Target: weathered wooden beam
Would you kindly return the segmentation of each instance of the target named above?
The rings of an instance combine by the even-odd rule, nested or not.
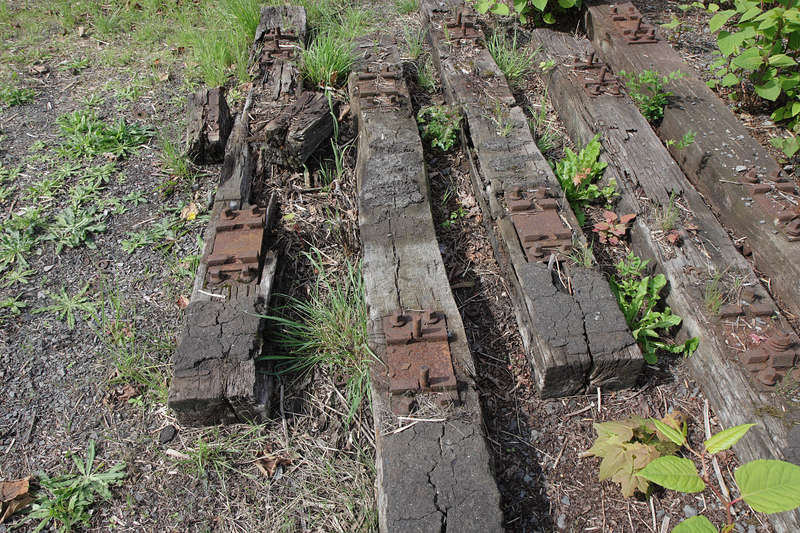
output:
[[[532,44],[539,46],[542,58],[554,60],[555,67],[543,73],[550,98],[574,142],[584,144],[600,133],[604,151],[602,157],[608,164],[605,174],[619,183],[621,196],[617,209],[618,213],[637,213],[631,229],[632,247],[638,255],[652,259],[670,283],[667,301],[674,312],[683,318],[682,327],[686,336],[699,336],[699,348],[686,362],[693,376],[705,393],[724,428],[746,423],[759,423],[735,447],[738,456],[745,461],[761,458],[787,459],[784,450],[791,445],[785,413],[791,409],[783,397],[761,386],[732,354],[732,347],[750,338],[750,334],[767,336],[778,331],[791,331],[789,324],[777,315],[775,303],[761,285],[747,261],[736,249],[727,234],[631,101],[608,94],[590,96],[584,89],[585,78],[597,79],[603,63],[590,68],[581,63],[595,51],[587,40],[578,41],[569,35],[541,29],[532,32]],[[705,296],[707,287],[718,275],[734,275],[747,294],[736,293],[723,311],[724,317],[708,307]],[[659,225],[659,218],[671,204],[678,215],[674,230],[681,232],[681,241],[672,246],[665,238],[666,232]],[[787,531],[800,530],[800,513],[794,512],[771,517]],[[738,307],[742,309],[741,315],[734,314]]]
[[[455,18],[452,10],[463,3],[425,0],[421,5],[428,22],[435,63],[440,72],[447,100],[462,107],[466,121],[463,146],[470,156],[472,181],[476,196],[483,210],[497,258],[506,278],[514,288],[512,298],[518,323],[539,390],[543,397],[570,395],[598,387],[617,389],[633,386],[643,365],[643,359],[605,279],[599,271],[572,264],[562,259],[574,240],[584,240],[581,229],[565,198],[557,179],[536,146],[522,111],[515,105],[506,81],[488,51],[477,40],[453,38],[452,30],[443,31],[443,25]],[[533,201],[537,209],[526,229],[516,210],[520,192],[524,197],[543,196]],[[536,253],[536,246],[549,239],[554,232],[563,234],[558,242]],[[532,233],[533,242],[521,243],[520,234]]]
[[[395,401],[420,401],[424,394],[389,398],[390,379],[385,364],[375,364],[372,370],[372,400],[376,434],[377,499],[381,532],[473,532],[502,531],[502,513],[482,427],[482,413],[473,377],[476,372],[458,309],[452,295],[438,245],[431,213],[429,186],[425,170],[422,147],[395,46],[385,42],[375,46],[370,41],[348,87],[359,130],[357,177],[359,197],[359,224],[363,253],[363,271],[369,315],[369,345],[383,362],[389,362],[382,320],[398,311],[432,309],[446,318],[452,367],[459,385],[457,403],[445,393],[432,393],[444,403],[436,417],[416,423],[398,419],[391,411]],[[395,95],[365,96],[366,87],[391,89]]]
[[[197,90],[194,94],[190,95],[187,106],[188,111],[187,132],[185,141],[187,156],[196,163],[212,163],[222,161],[225,151],[225,146],[233,124],[233,120],[225,98],[225,87],[220,87],[209,89],[204,87]]]
[[[286,35],[291,33],[301,42],[305,38],[306,22],[304,9],[300,7],[270,6],[262,9],[252,54],[252,64],[259,69],[263,68],[248,95],[242,111],[237,117],[227,143],[211,220],[205,234],[204,251],[197,271],[181,337],[174,356],[174,374],[169,393],[168,403],[183,424],[202,425],[261,419],[267,416],[272,384],[266,374],[256,370],[257,359],[261,354],[264,319],[259,316],[267,312],[277,261],[269,245],[269,231],[276,214],[275,197],[271,198],[266,209],[253,211],[256,203],[264,200],[250,199],[251,182],[258,167],[258,149],[252,145],[252,119],[266,121],[294,101],[295,90],[300,78],[293,63],[294,55],[280,53]],[[270,52],[268,44],[276,42],[279,48]],[[244,232],[230,238],[231,232]]]
[[[775,224],[782,202],[769,201],[780,197],[775,191],[775,183],[780,177],[781,168],[763,147],[756,141],[723,101],[714,94],[697,74],[665,40],[659,39],[656,43],[628,44],[614,22],[611,5],[596,3],[588,7],[586,22],[587,31],[597,51],[614,70],[636,73],[648,69],[666,73],[678,70],[685,74],[684,78],[671,82],[669,89],[674,95],[656,132],[662,140],[679,140],[690,131],[697,132],[694,142],[683,150],[674,145],[669,150],[689,179],[710,205],[721,222],[739,238],[746,238],[744,252],[752,251],[756,268],[770,279],[770,288],[781,304],[795,315],[800,314],[800,243],[787,240],[783,222]],[[753,168],[769,192],[765,197],[771,206],[763,210],[760,201],[755,201],[747,185],[742,182],[746,169]],[[617,4],[617,13],[627,13],[629,4]]]

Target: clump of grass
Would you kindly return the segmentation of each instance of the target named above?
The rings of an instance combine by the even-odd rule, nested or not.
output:
[[[488,42],[488,48],[496,63],[505,76],[510,85],[516,85],[532,68],[532,63],[535,52],[531,53],[518,47],[517,36],[516,30],[512,38],[510,38],[503,32],[496,31],[491,37]]]
[[[405,46],[408,58],[413,61],[418,59],[421,55],[423,51],[424,41],[424,32],[420,29],[412,29],[409,27],[405,27],[403,31],[404,33]]]
[[[395,0],[395,7],[399,14],[408,14],[416,12],[419,10],[419,0]]]
[[[704,301],[706,309],[710,314],[715,316],[718,315],[723,302],[723,296],[721,286],[721,274],[715,274],[705,285]]]
[[[659,207],[656,214],[656,220],[661,230],[665,232],[669,232],[675,228],[679,219],[678,212],[675,203],[675,192],[673,191],[670,195],[670,199],[668,205]]]
[[[323,87],[335,85],[346,77],[349,72],[354,60],[351,42],[332,32],[326,32],[316,36],[312,43],[302,51],[302,70],[304,75],[313,85]]]
[[[346,395],[349,406],[348,421],[352,420],[363,400],[369,393],[369,364],[372,358],[367,341],[367,316],[364,287],[360,266],[347,263],[342,279],[337,280],[332,273],[327,271],[318,250],[305,254],[317,276],[316,282],[311,285],[308,297],[304,299],[290,297],[278,316],[267,317],[278,327],[275,338],[280,347],[291,355],[267,355],[264,359],[278,362],[278,373],[301,372],[320,367],[346,377]]]
[[[128,123],[121,119],[114,124],[110,125],[100,120],[93,111],[85,110],[79,110],[63,115],[56,120],[65,142],[57,149],[60,155],[70,158],[92,157],[107,153],[112,154],[117,157],[124,157],[140,146],[147,143],[153,133],[151,128]]]
[[[437,85],[433,69],[431,58],[426,54],[424,58],[420,58],[416,63],[417,77],[417,85],[425,91],[428,92],[435,92]]]

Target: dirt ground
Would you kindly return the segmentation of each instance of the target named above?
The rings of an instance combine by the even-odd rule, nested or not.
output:
[[[76,186],[94,172],[107,172],[107,181],[91,200],[105,228],[79,244],[59,250],[54,242],[38,241],[26,256],[27,281],[0,280],[0,301],[14,299],[23,305],[18,314],[0,305],[0,480],[44,473],[52,476],[75,470],[70,456],[84,457],[90,440],[97,442],[97,458],[105,467],[125,461],[127,475],[110,500],[93,506],[88,531],[375,531],[377,526],[374,496],[374,437],[368,408],[362,408],[351,424],[346,423],[342,376],[321,370],[306,375],[279,375],[272,420],[263,424],[193,429],[179,426],[165,402],[183,303],[189,293],[219,168],[184,166],[180,157],[186,98],[196,81],[188,77],[185,52],[168,39],[143,46],[122,34],[108,41],[88,23],[66,29],[61,19],[40,2],[28,2],[21,8],[6,1],[0,15],[4,44],[3,81],[35,90],[31,103],[0,108],[0,165],[12,178],[9,196],[0,195],[0,224],[36,208],[44,221],[53,221],[70,202]],[[520,341],[506,283],[501,277],[470,185],[468,165],[460,148],[443,155],[424,145],[442,254],[478,367],[477,379],[508,531],[660,531],[666,516],[672,525],[698,512],[720,519],[723,515],[716,503],[702,497],[658,491],[649,501],[622,498],[617,485],[597,481],[597,459],[579,457],[595,439],[592,423],[638,415],[660,417],[675,409],[688,415],[692,443],[702,442],[703,395],[682,369],[681,360],[665,358],[644,372],[636,389],[615,393],[594,390],[584,396],[545,401],[537,396]],[[305,298],[317,275],[304,253],[316,248],[334,279],[359,258],[353,148],[345,152],[343,171],[329,187],[309,187],[303,175],[283,171],[257,187],[279,193],[282,217],[275,239],[280,252],[277,293]],[[106,124],[121,120],[148,127],[148,139],[126,155],[100,154],[75,158],[62,151],[68,140],[57,119],[76,110],[91,110]],[[678,47],[695,66],[707,65],[714,41],[694,15]],[[393,15],[395,1],[381,1],[401,46],[419,25],[416,15]],[[442,102],[441,89],[429,93],[415,83],[418,60],[409,59],[407,69],[415,107]],[[662,23],[681,13],[676,2],[636,2],[645,14]],[[769,149],[763,112],[741,110],[743,119]],[[557,140],[546,156],[557,159],[566,140],[551,109],[546,122]],[[745,512],[738,532],[771,531],[761,517]],[[63,288],[75,307],[73,328],[54,305]],[[540,103],[535,72],[518,99],[535,109]],[[308,165],[313,180],[334,156],[328,148]],[[351,116],[343,115],[340,145],[356,137]],[[733,486],[734,454],[726,454],[721,464],[728,486]],[[231,82],[234,105],[240,105],[244,89]],[[19,9],[43,14],[34,22],[22,15]],[[20,524],[16,515],[0,532]],[[54,179],[49,191],[35,186]],[[720,430],[711,410],[712,431]]]

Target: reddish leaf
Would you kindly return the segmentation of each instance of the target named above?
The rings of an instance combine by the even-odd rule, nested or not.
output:
[[[619,222],[622,224],[626,224],[630,222],[637,217],[635,213],[631,213],[631,214],[622,215],[620,218]]]

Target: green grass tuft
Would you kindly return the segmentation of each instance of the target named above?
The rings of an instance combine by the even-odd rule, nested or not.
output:
[[[516,30],[512,39],[508,38],[506,34],[501,32],[495,32],[488,41],[488,48],[491,54],[498,66],[505,76],[510,85],[516,85],[532,68],[532,63],[535,52],[531,53],[518,47]]]
[[[280,316],[267,317],[277,325],[275,340],[288,355],[267,355],[264,359],[278,362],[278,373],[301,372],[320,367],[337,374],[343,374],[346,379],[346,396],[349,404],[348,421],[356,414],[363,400],[369,393],[369,364],[372,359],[367,340],[367,313],[365,299],[365,289],[360,267],[347,263],[342,282],[338,284],[332,274],[326,271],[319,251],[314,250],[305,254],[318,276],[316,282],[312,285],[307,299],[289,298],[287,304],[279,310]]]
[[[326,32],[317,36],[308,47],[302,51],[302,70],[304,75],[313,85],[323,87],[335,85],[347,76],[354,61],[352,46],[351,42],[334,33]]]

